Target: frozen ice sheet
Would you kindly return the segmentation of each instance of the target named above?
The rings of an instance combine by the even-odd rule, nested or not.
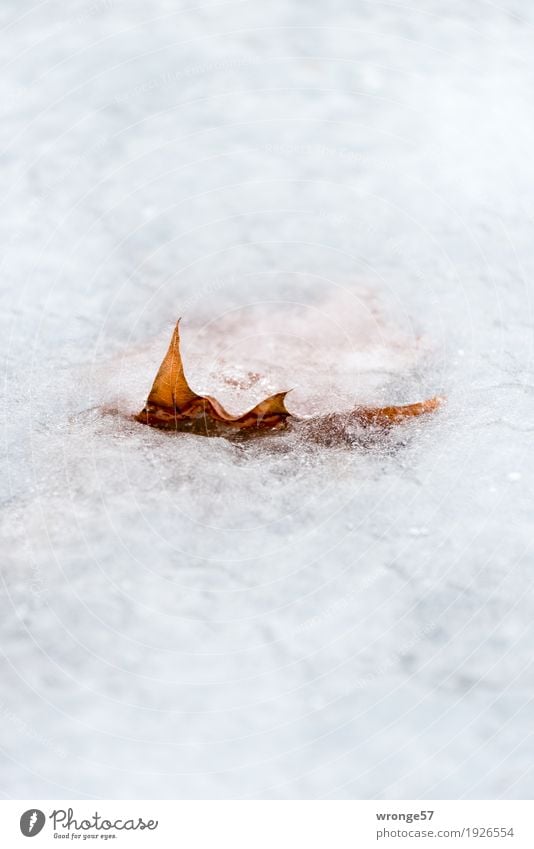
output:
[[[362,798],[532,797],[532,511],[533,479],[532,274],[532,8],[526,1],[426,3],[424,10],[371,2],[226,4],[179,8],[172,2],[2,4],[2,281],[0,314],[5,358],[1,616],[0,789],[9,797]],[[321,448],[284,435],[245,445],[185,435],[171,436],[134,424],[177,315],[184,316],[184,357],[191,383],[240,411],[267,392],[295,387],[289,403],[303,415],[361,402],[406,402],[445,392],[449,403],[434,419],[416,421],[373,446]]]

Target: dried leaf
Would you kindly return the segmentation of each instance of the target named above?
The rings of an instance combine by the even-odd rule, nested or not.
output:
[[[438,397],[434,397],[425,401],[402,406],[389,406],[381,408],[357,408],[353,414],[354,418],[360,423],[364,425],[373,425],[379,427],[387,427],[391,425],[400,423],[407,419],[419,416],[428,413],[436,411],[442,403],[442,399]]]
[[[441,399],[436,397],[426,401],[402,406],[389,406],[381,408],[359,407],[349,413],[334,413],[312,419],[300,419],[289,412],[285,405],[286,392],[277,393],[267,398],[243,415],[232,417],[214,397],[198,395],[190,387],[185,376],[180,350],[179,320],[174,330],[168,350],[161,364],[143,410],[134,417],[139,422],[157,428],[208,435],[228,436],[241,432],[247,435],[285,428],[291,421],[313,427],[310,432],[322,433],[329,430],[335,432],[341,424],[354,423],[363,426],[385,429],[404,420],[435,411],[440,405]]]
[[[231,416],[214,397],[197,395],[189,386],[185,377],[180,351],[179,324],[178,320],[167,353],[160,367],[144,408],[136,417],[139,422],[163,429],[182,430],[208,435],[225,435],[225,433],[245,429],[274,429],[284,427],[290,414],[283,403],[287,392],[278,393],[266,399],[241,416]]]

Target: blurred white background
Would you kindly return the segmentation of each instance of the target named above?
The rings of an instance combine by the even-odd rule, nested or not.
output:
[[[1,322],[5,367],[1,614],[0,789],[5,797],[196,798],[530,798],[532,794],[532,526],[534,381],[532,363],[534,7],[525,0],[400,3],[356,0],[193,3],[102,0],[63,3],[4,0],[1,9]],[[179,314],[190,383],[243,411],[256,393],[296,386],[290,403],[299,412],[349,407],[353,401],[407,402],[443,392],[449,403],[434,419],[416,422],[373,448],[309,446],[290,436],[245,446],[184,435],[170,436],[133,423]]]

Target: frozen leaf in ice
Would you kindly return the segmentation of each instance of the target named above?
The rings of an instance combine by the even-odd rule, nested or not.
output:
[[[240,432],[245,436],[284,428],[290,423],[301,424],[307,427],[309,435],[314,438],[330,434],[334,440],[341,427],[351,424],[385,429],[411,418],[435,411],[442,400],[436,397],[422,402],[401,406],[371,407],[357,407],[351,411],[304,419],[292,415],[285,406],[287,391],[274,394],[259,403],[246,413],[236,416],[228,413],[216,399],[207,395],[199,395],[192,390],[185,377],[180,349],[179,320],[175,327],[168,350],[161,364],[144,407],[135,417],[138,422],[162,429],[188,432],[210,436],[230,436]]]
[[[167,353],[160,367],[144,408],[136,417],[138,421],[151,426],[166,429],[187,431],[205,435],[223,435],[245,429],[249,431],[283,428],[289,415],[284,402],[287,392],[280,392],[264,400],[247,412],[240,416],[231,416],[215,398],[196,394],[190,387],[185,377],[180,350],[179,322],[177,322]]]
[[[441,403],[442,399],[438,397],[434,397],[425,401],[401,406],[388,406],[380,408],[361,407],[354,410],[353,416],[359,423],[363,424],[374,425],[380,427],[386,427],[423,414],[433,412],[438,409]]]

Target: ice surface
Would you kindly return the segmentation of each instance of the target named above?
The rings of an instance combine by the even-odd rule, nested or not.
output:
[[[427,3],[418,8],[372,2],[183,4],[159,2],[26,3],[4,0],[2,7],[2,323],[5,363],[1,640],[3,649],[0,786],[5,797],[363,798],[532,797],[532,519],[534,379],[532,375],[533,9],[527,1]],[[244,444],[157,432],[128,418],[142,406],[177,316],[182,315],[184,359],[191,384],[240,412],[269,392],[294,387],[287,404],[300,415],[349,408],[352,402],[404,403],[444,392],[448,405],[435,418],[415,421],[373,446],[320,448],[290,435]]]

